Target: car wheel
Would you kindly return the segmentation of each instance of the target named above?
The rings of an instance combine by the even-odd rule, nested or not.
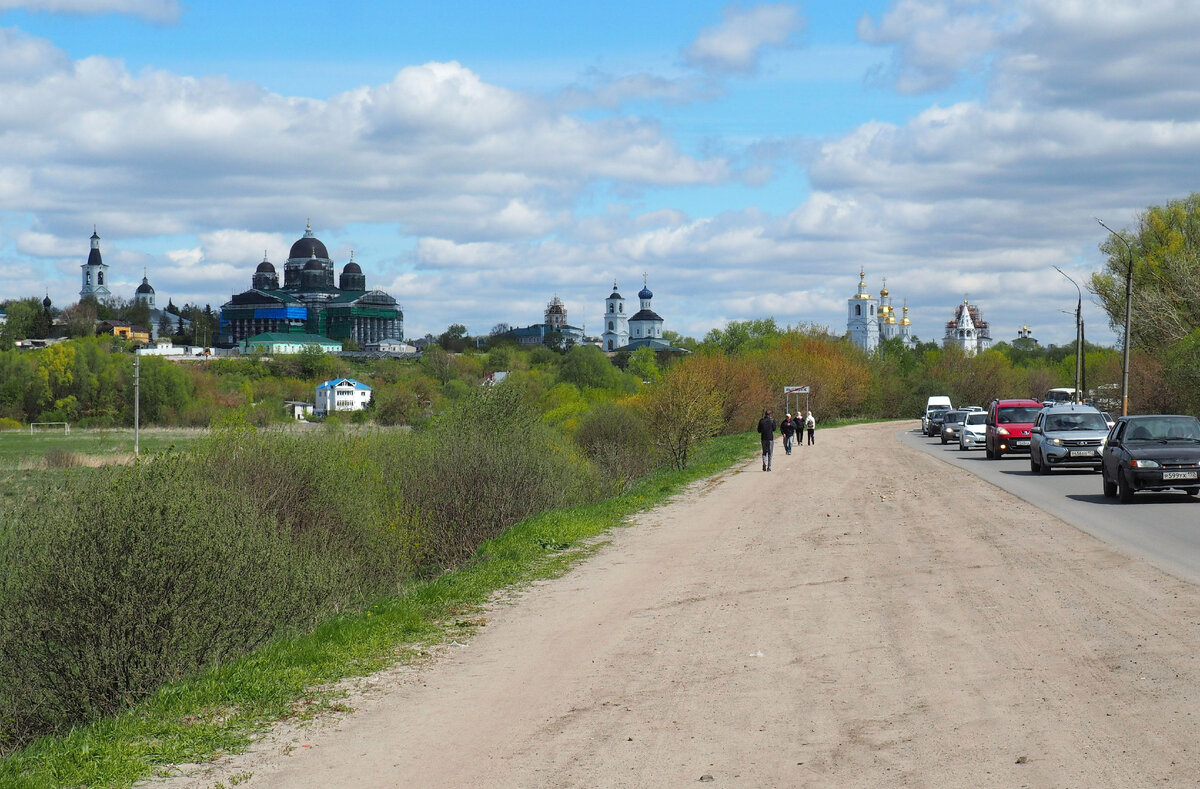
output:
[[[946,445],[948,443],[946,438],[943,434],[941,437],[941,443],[942,445]]]
[[[1038,461],[1034,452],[1030,452],[1030,469],[1032,473],[1039,473],[1042,469],[1042,465]]]
[[[1100,472],[1102,477],[1102,483],[1103,495],[1107,498],[1113,498],[1117,496],[1118,491],[1118,487],[1115,481],[1111,482],[1110,483],[1101,466]]]
[[[959,450],[961,451],[965,451],[967,449],[966,445],[961,442],[960,442],[959,446]]]
[[[985,454],[988,459],[995,459],[995,454],[990,444],[985,443]]]
[[[1121,503],[1125,504],[1133,502],[1133,489],[1127,474],[1122,472],[1118,467],[1117,473],[1118,475],[1117,485],[1118,483],[1118,496]]]
[[[1194,487],[1186,488],[1185,487],[1184,492],[1189,496],[1196,497],[1200,492],[1200,488]]]
[[[1051,473],[1052,469],[1044,456],[1043,456],[1039,464],[1039,473],[1043,475],[1048,475]]]

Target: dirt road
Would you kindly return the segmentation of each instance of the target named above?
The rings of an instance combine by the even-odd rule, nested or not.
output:
[[[394,672],[342,719],[269,738],[252,753],[169,786],[209,787],[232,778],[249,787],[653,787],[707,784],[748,787],[1096,787],[1193,786],[1200,781],[1200,590],[1133,560],[966,473],[896,443],[896,423],[819,431],[816,445],[776,456],[774,472],[762,473],[756,459],[614,533],[612,544],[564,577],[526,589],[516,600],[494,606],[476,637],[423,668]]]

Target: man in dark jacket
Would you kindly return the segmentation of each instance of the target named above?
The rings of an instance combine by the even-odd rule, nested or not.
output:
[[[774,419],[772,418],[770,410],[764,410],[764,414],[758,424],[758,429],[762,442],[762,467],[764,471],[770,471],[773,452],[774,434],[776,427]]]

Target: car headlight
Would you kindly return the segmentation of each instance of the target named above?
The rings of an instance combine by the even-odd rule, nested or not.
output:
[[[1160,464],[1157,461],[1145,459],[1131,459],[1130,464],[1131,468],[1161,468]]]
[[[1055,438],[1048,442],[1055,446],[1062,446],[1063,442],[1061,438]]]
[[[1006,437],[1010,435],[1009,431],[1005,428],[1001,427],[997,427],[997,434],[1001,436],[1005,436]]]

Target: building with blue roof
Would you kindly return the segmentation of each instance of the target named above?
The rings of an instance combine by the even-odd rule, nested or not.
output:
[[[353,411],[365,409],[369,405],[372,395],[371,387],[354,379],[348,378],[341,378],[326,381],[316,387],[316,394],[314,406],[314,413],[319,416],[338,411]]]

